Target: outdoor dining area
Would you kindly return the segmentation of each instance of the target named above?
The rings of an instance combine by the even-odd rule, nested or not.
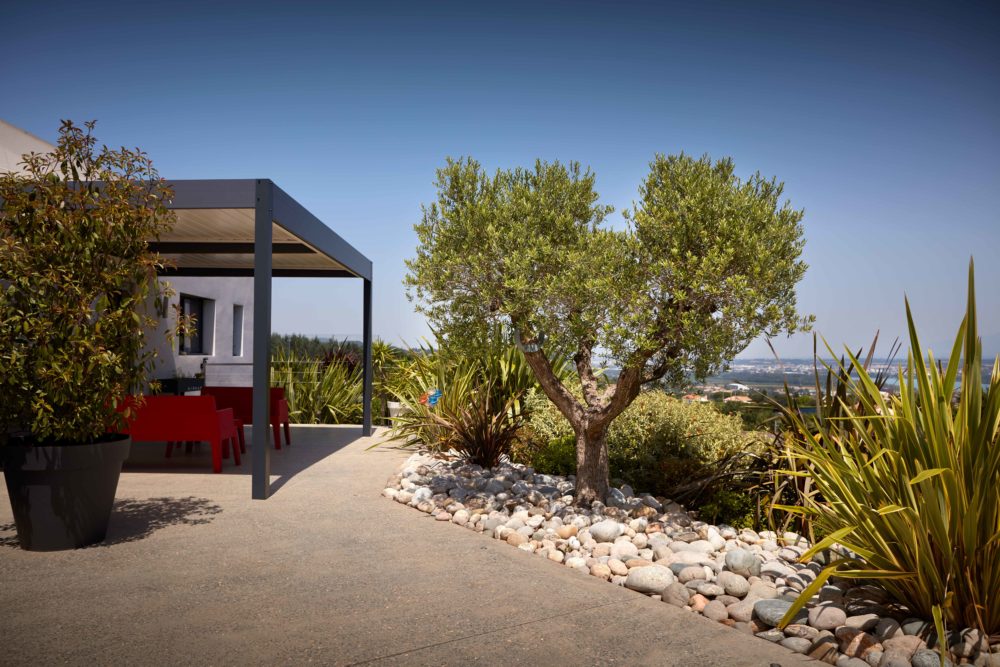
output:
[[[128,420],[127,431],[134,443],[165,443],[165,458],[171,458],[175,447],[183,446],[188,453],[201,443],[207,443],[211,449],[212,471],[221,474],[224,460],[231,459],[236,466],[241,465],[241,455],[246,453],[245,425],[253,423],[253,387],[212,387],[206,386],[201,389],[200,395],[151,395],[132,400],[127,406],[133,413]],[[272,428],[274,449],[282,449],[282,430],[286,447],[291,445],[291,435],[288,404],[282,388],[270,388],[268,425]]]
[[[362,280],[363,380],[363,403],[362,438],[372,435],[372,381],[371,358],[372,262],[269,179],[206,180],[170,181],[174,196],[168,207],[176,213],[176,222],[170,232],[148,244],[168,262],[158,274],[162,277],[182,276],[198,278],[253,277],[252,351],[252,380],[248,386],[215,386],[203,388],[198,396],[152,395],[140,403],[130,429],[134,453],[147,453],[144,442],[165,443],[164,458],[206,442],[211,446],[213,472],[220,473],[227,458],[240,467],[243,454],[250,449],[251,498],[267,499],[271,492],[271,447],[253,444],[272,440],[276,450],[290,444],[289,404],[281,389],[270,387],[272,282],[274,278],[345,278]]]

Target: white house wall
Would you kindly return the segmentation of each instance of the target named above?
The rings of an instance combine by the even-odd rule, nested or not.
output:
[[[149,338],[158,351],[158,366],[154,376],[159,379],[167,379],[175,377],[195,377],[204,370],[207,384],[222,386],[250,386],[252,381],[253,319],[253,278],[189,277],[173,277],[160,281],[169,283],[175,293],[168,302],[167,318],[161,320],[158,330]],[[202,354],[180,354],[178,340],[167,341],[167,330],[176,324],[176,310],[182,294],[214,301],[214,317],[206,316],[204,322],[199,323],[203,337],[207,334],[211,341]],[[233,305],[243,305],[242,355],[233,357]]]
[[[0,119],[0,173],[10,172],[17,173],[24,173],[21,164],[22,156],[28,153],[47,153],[52,151],[55,146],[35,136]]]

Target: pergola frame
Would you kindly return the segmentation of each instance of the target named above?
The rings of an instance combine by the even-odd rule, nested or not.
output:
[[[372,330],[371,326],[372,284],[372,263],[269,179],[244,179],[239,180],[185,180],[168,182],[175,195],[168,207],[175,210],[249,209],[254,212],[240,238],[199,238],[195,240],[174,237],[150,244],[151,248],[169,257],[198,259],[194,266],[185,266],[184,260],[161,272],[162,276],[254,277],[252,382],[253,386],[252,465],[252,499],[266,499],[270,494],[270,453],[269,402],[272,277],[350,277],[363,279],[363,437],[372,434]],[[307,255],[304,267],[275,267],[275,255]],[[285,241],[275,242],[273,237],[278,227]],[[244,260],[252,254],[252,264]]]

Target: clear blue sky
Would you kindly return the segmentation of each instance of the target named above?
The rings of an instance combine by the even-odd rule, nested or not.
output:
[[[144,148],[167,178],[270,177],[375,262],[375,334],[390,340],[416,341],[427,329],[404,296],[404,258],[412,256],[421,203],[432,201],[434,171],[447,156],[472,155],[491,168],[531,164],[537,158],[581,161],[596,170],[601,198],[620,209],[629,205],[655,151],[732,156],[743,174],[758,170],[783,180],[792,203],[805,209],[807,275],[799,288],[799,303],[831,343],[864,344],[877,328],[890,337],[903,332],[903,294],[909,295],[925,340],[937,345],[949,339],[961,316],[967,260],[977,256],[982,333],[1000,333],[1000,15],[995,2],[796,2],[585,3],[291,3],[260,9],[249,3],[10,3],[0,15],[0,118],[52,140],[60,118],[97,119],[99,140]],[[277,281],[273,322],[276,332],[359,333],[361,286],[354,281],[284,281]],[[783,357],[809,354],[809,339],[778,340]],[[755,342],[743,356],[768,356],[766,346]]]

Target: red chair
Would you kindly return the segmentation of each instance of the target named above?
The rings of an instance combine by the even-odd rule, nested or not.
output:
[[[253,392],[252,387],[234,387],[206,386],[201,389],[202,396],[214,396],[219,407],[232,409],[236,419],[244,424],[253,424],[252,403]],[[290,430],[289,408],[285,395],[284,388],[270,388],[270,417],[269,422],[273,430],[273,437],[275,449],[281,449],[281,431],[283,426],[286,445],[291,445]],[[241,438],[241,447],[246,448]]]
[[[175,443],[198,441],[207,441],[212,448],[213,472],[221,474],[223,458],[227,458],[231,447],[236,465],[241,465],[239,441],[233,411],[229,409],[217,410],[215,398],[208,396],[157,396],[145,396],[142,404],[136,407],[135,413],[128,423],[127,431],[134,441],[167,441],[166,457],[170,456]]]

